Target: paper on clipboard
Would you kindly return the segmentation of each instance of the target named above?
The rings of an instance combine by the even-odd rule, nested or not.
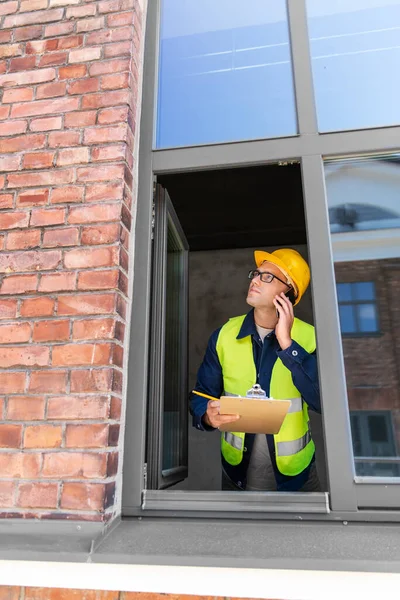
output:
[[[234,422],[219,426],[220,431],[233,431],[247,433],[254,433],[277,434],[279,431],[291,405],[291,400],[279,400],[267,398],[229,396],[222,396],[220,399],[220,414],[239,414],[240,418]]]

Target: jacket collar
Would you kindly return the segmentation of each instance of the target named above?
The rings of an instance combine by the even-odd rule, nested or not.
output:
[[[251,309],[247,314],[243,322],[239,332],[236,339],[242,339],[250,335],[255,336],[258,338],[258,334],[254,318],[254,309]],[[267,337],[271,336],[275,333],[273,331]]]

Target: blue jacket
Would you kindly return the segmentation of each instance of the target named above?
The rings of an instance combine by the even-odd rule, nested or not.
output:
[[[310,354],[293,340],[290,347],[282,351],[273,332],[266,336],[263,344],[258,334],[254,320],[254,313],[253,308],[245,317],[237,339],[252,335],[253,355],[257,373],[257,381],[269,396],[271,373],[278,356],[291,372],[294,384],[301,394],[309,408],[319,413],[321,412],[316,353]],[[221,365],[215,348],[221,327],[211,335],[203,361],[199,369],[195,390],[219,398],[223,392],[223,378]],[[297,491],[306,483],[312,463],[302,473],[293,477],[284,475],[279,472],[276,465],[274,442],[272,435],[266,435],[278,491]],[[246,489],[246,477],[255,437],[254,433],[245,435],[245,450],[242,462],[236,466],[229,465],[221,455],[223,468],[231,480],[241,489]],[[203,417],[206,411],[208,400],[191,393],[190,402],[190,407],[193,418],[193,426],[200,430],[207,431],[216,431],[211,427],[207,426],[203,421]]]

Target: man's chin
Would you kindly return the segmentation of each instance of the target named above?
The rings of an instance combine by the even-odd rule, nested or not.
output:
[[[247,296],[246,301],[247,304],[253,307],[254,307],[258,304],[257,303],[254,298],[255,297],[249,296]]]

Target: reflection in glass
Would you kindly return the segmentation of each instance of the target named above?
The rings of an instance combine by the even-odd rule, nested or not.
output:
[[[156,148],[185,146],[250,139],[279,137],[297,134],[297,127],[286,6],[285,0],[249,0],[244,4],[238,0],[203,0],[197,3],[185,0],[162,0],[159,64],[159,77]]]
[[[319,130],[323,132],[393,125],[400,123],[400,104],[398,100],[400,89],[400,82],[396,67],[400,62],[400,2],[396,0],[353,0],[330,2],[326,0],[307,0],[308,24]]]
[[[399,308],[400,276],[400,160],[398,154],[389,156],[330,161],[325,164],[326,182],[331,234],[337,286],[337,292],[346,376],[356,474],[360,476],[400,477],[400,312]]]

